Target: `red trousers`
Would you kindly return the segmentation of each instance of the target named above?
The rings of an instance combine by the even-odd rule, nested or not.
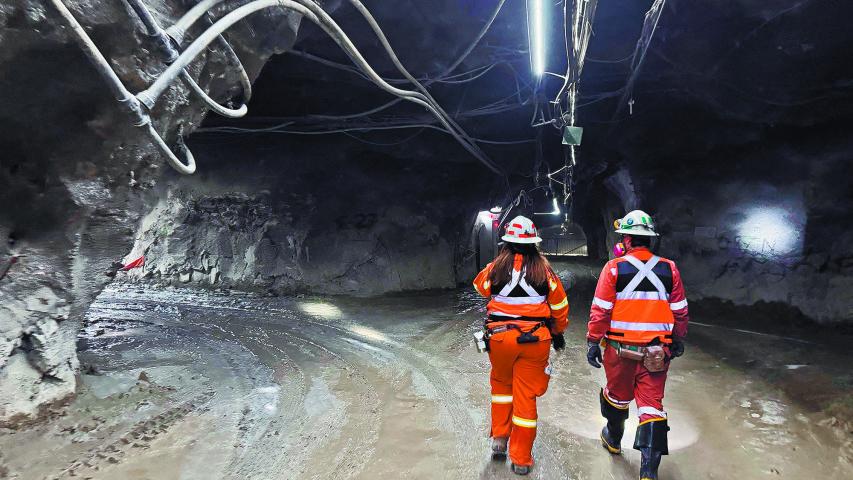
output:
[[[667,361],[665,371],[651,373],[644,367],[643,362],[619,357],[615,348],[607,344],[603,358],[605,371],[607,379],[607,385],[604,391],[606,397],[616,408],[627,408],[631,400],[636,400],[641,423],[653,419],[666,418],[666,413],[663,409],[662,401],[664,396],[665,382],[669,364]]]
[[[540,338],[540,342],[520,344],[516,342],[520,333],[516,330],[511,330],[491,336],[489,357],[492,365],[490,377],[492,397],[491,411],[492,415],[491,436],[498,438],[509,438],[509,456],[512,463],[521,466],[533,465],[532,448],[536,433],[537,418],[536,398],[546,392],[550,378],[549,356],[551,343],[548,328],[541,328],[533,333]]]

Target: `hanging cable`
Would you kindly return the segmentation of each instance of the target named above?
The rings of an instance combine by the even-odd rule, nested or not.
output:
[[[428,99],[421,93],[399,89],[385,82],[372,68],[333,19],[324,11],[312,2],[310,6],[290,0],[256,0],[234,10],[223,17],[191,43],[181,55],[148,88],[137,94],[138,100],[149,108],[153,107],[159,97],[170,85],[184,68],[210,44],[214,38],[238,21],[258,11],[272,7],[280,7],[296,11],[322,28],[347,54],[360,69],[378,86],[389,93],[424,107],[431,111],[464,148],[488,168],[499,175],[505,176],[502,170],[490,160],[478,154],[479,149],[464,139],[438,110],[433,107]]]
[[[653,37],[663,10],[665,6],[666,0],[655,0],[651,7],[647,12],[644,19],[643,29],[632,56],[631,72],[616,110],[611,120],[615,122],[618,117],[629,102],[633,105],[633,88]]]
[[[435,77],[441,78],[446,76],[457,68],[473,51],[489,30],[493,24],[501,10],[506,0],[500,0],[492,14],[472,41],[459,57]],[[403,100],[398,98],[370,110],[344,115],[337,115],[332,118],[357,118],[374,114],[385,110],[400,103]],[[431,80],[423,82],[426,88],[438,80]]]
[[[482,163],[492,163],[485,154],[473,141],[469,135],[444,110],[435,100],[425,87],[403,66],[384,33],[372,15],[361,2],[360,0],[349,0],[352,5],[358,10],[368,23],[380,41],[392,62],[401,74],[413,84],[418,89],[437,112],[444,118],[444,123],[449,123],[452,128],[457,130],[460,135],[476,153],[475,155]]]

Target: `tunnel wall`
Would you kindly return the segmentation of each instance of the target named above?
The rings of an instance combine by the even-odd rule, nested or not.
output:
[[[702,158],[660,159],[657,167],[640,159],[633,167],[627,162],[632,179],[611,177],[611,181],[622,186],[611,191],[614,196],[628,189],[624,182],[633,182],[639,191],[639,207],[648,209],[655,217],[661,232],[660,253],[677,261],[683,276],[689,300],[718,299],[738,305],[757,305],[774,306],[781,317],[801,316],[824,324],[845,324],[853,322],[853,233],[846,226],[853,203],[849,153],[853,147],[847,138],[823,127],[799,130],[798,144],[790,143],[788,134],[758,136],[737,147]]]
[[[309,141],[292,137],[267,143],[267,139],[239,140],[197,147],[205,161],[204,172],[195,178],[164,186],[156,192],[155,207],[141,221],[135,245],[127,260],[145,256],[145,267],[131,272],[126,278],[175,285],[193,285],[216,288],[231,288],[285,294],[304,292],[327,294],[372,295],[401,291],[450,288],[472,272],[463,269],[471,221],[492,177],[475,164],[431,160],[429,164],[388,156],[337,137],[335,141]],[[239,179],[233,175],[234,168],[240,168]]]
[[[0,357],[0,426],[16,426],[31,420],[74,395],[78,365],[74,344],[84,312],[110,278],[103,274],[132,247],[134,231],[141,214],[149,210],[143,195],[163,178],[176,178],[158,151],[113,99],[110,91],[78,47],[58,13],[45,1],[16,0],[0,3],[0,126],[0,270]],[[135,93],[147,87],[166,67],[161,54],[125,2],[96,0],[67,0],[63,1],[103,53],[127,88]],[[291,48],[301,18],[281,11],[266,11],[238,24],[226,35],[253,79],[271,54]],[[208,108],[181,82],[168,90],[150,113],[156,129],[171,147],[179,134],[189,134],[202,120]],[[205,91],[220,101],[239,95],[238,77],[221,47],[213,45],[188,67],[189,73]],[[181,2],[150,0],[145,2],[161,25],[170,26],[189,8]],[[193,28],[190,39],[201,33]]]

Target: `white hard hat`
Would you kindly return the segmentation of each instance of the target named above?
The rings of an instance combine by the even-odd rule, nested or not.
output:
[[[634,210],[625,215],[622,219],[615,220],[614,225],[616,233],[640,236],[660,236],[656,233],[654,224],[650,215],[640,210]]]
[[[535,244],[542,241],[535,226],[531,220],[523,216],[517,216],[505,225],[506,234],[502,236],[502,240],[506,242],[520,244]]]

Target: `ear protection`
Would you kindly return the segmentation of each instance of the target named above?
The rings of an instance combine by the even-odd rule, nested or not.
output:
[[[624,244],[620,242],[615,245],[614,244],[613,253],[616,258],[618,258],[623,256],[626,254],[626,250]]]

